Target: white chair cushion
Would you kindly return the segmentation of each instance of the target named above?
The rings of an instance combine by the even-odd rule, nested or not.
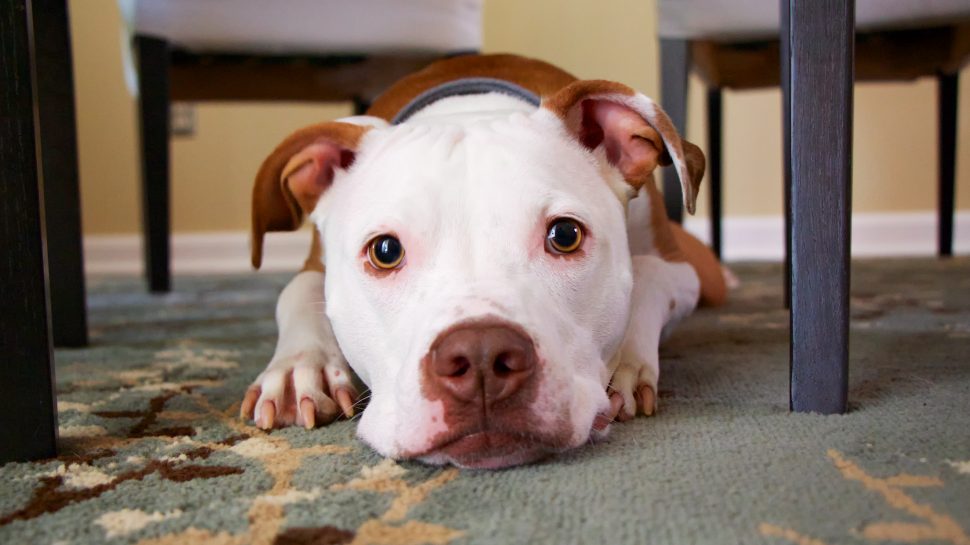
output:
[[[127,16],[132,31],[166,39],[175,46],[198,52],[298,54],[359,53],[414,51],[445,52],[480,49],[482,40],[481,18],[482,0],[120,0],[122,11]]]
[[[659,0],[659,12],[658,31],[662,38],[754,39],[778,35],[780,6],[779,0]],[[856,28],[861,31],[888,29],[916,28],[970,18],[970,0],[856,0]]]

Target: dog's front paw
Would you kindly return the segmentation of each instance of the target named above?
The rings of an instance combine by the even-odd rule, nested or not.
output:
[[[616,416],[618,421],[627,421],[639,414],[651,417],[657,410],[657,398],[658,366],[645,363],[638,364],[623,360],[620,364],[613,375],[609,389],[612,401],[617,395],[621,398],[622,404]]]
[[[276,358],[248,389],[242,402],[240,410],[240,418],[253,419],[258,427],[265,429],[295,425],[301,425],[309,429],[317,425],[330,423],[342,413],[348,418],[353,416],[357,393],[351,379],[351,372],[346,362],[341,359],[334,361],[321,353],[313,351],[303,351],[289,357]]]

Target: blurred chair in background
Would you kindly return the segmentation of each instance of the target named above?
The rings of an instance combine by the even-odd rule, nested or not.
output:
[[[658,29],[661,40],[663,104],[681,131],[686,127],[687,75],[692,68],[707,86],[706,101],[708,140],[711,246],[721,256],[722,89],[742,90],[780,85],[779,3],[775,0],[660,0]],[[966,0],[856,0],[855,81],[911,80],[922,77],[935,77],[938,81],[939,160],[938,253],[942,256],[952,255],[958,75],[960,69],[970,58],[970,3]],[[681,218],[679,188],[665,180],[668,210],[673,218]],[[786,163],[790,163],[786,144]],[[789,182],[786,178],[786,201]]]

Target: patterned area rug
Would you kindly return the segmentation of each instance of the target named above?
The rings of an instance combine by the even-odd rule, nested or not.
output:
[[[726,308],[702,311],[688,320],[663,349],[659,415],[616,425],[608,440],[533,466],[495,472],[442,469],[383,460],[354,438],[355,423],[343,421],[318,430],[288,429],[265,433],[236,418],[240,397],[271,355],[275,343],[274,302],[288,276],[257,275],[179,278],[173,295],[149,297],[136,279],[95,279],[91,284],[92,347],[57,352],[61,455],[58,459],[0,466],[0,543],[81,545],[94,543],[199,544],[727,543],[751,543],[816,545],[842,543],[970,543],[970,259],[859,262],[853,269],[851,411],[843,416],[789,414],[787,403],[787,314],[782,308],[779,266],[742,265],[735,268],[744,283]]]

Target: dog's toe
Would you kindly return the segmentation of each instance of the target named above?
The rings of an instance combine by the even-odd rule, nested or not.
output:
[[[261,387],[257,384],[253,384],[248,388],[240,407],[240,418],[248,420],[253,418],[256,405],[261,393]]]
[[[647,416],[652,416],[656,412],[657,406],[657,402],[655,392],[653,387],[644,383],[637,389],[638,413]]]
[[[265,401],[258,406],[256,420],[257,427],[266,430],[272,429],[276,423],[276,404],[272,401]]]

